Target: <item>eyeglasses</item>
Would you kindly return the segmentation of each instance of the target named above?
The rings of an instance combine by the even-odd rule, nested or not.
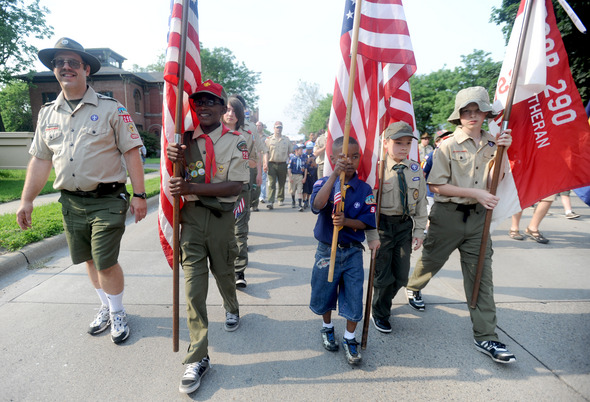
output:
[[[76,60],[70,59],[55,59],[51,61],[52,66],[55,68],[62,68],[64,67],[66,63],[73,69],[78,69],[84,63]]]
[[[282,126],[275,126],[275,128],[281,129],[284,127]]]
[[[221,102],[209,99],[205,100],[195,100],[191,99],[191,103],[195,106],[203,106],[212,107],[215,105],[223,105],[223,103]]]

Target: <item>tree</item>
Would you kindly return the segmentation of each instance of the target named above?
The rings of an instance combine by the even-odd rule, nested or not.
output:
[[[238,62],[232,52],[226,48],[214,48],[212,51],[206,48],[201,43],[201,72],[203,81],[210,79],[222,85],[228,95],[235,94],[239,94],[243,96],[248,104],[249,109],[254,109],[259,97],[255,95],[255,87],[260,81],[260,73],[249,70],[243,62]],[[145,67],[140,67],[135,63],[132,68],[132,72],[143,72],[164,71],[165,63],[165,54],[161,54],[158,58],[156,62]]]
[[[38,49],[27,43],[29,36],[39,39],[43,39],[52,35],[53,31],[52,27],[46,25],[45,15],[50,11],[45,7],[40,7],[39,0],[34,0],[28,5],[22,0],[0,0],[0,85],[10,82],[13,76],[31,67],[35,59]],[[5,130],[1,111],[0,114],[0,132]]]
[[[33,131],[32,113],[29,98],[29,87],[27,83],[20,81],[13,81],[5,86],[0,93],[0,114],[4,116],[3,121],[6,130],[11,132],[24,131],[28,132]]]
[[[457,92],[464,88],[474,86],[484,86],[488,91],[492,100],[501,67],[501,62],[495,62],[489,58],[490,53],[475,49],[472,54],[460,56],[463,64],[451,71],[445,67],[439,70],[426,75],[414,75],[410,79],[417,128],[420,133],[428,132],[432,133],[444,128],[451,130],[454,126],[446,121],[454,109],[454,102]]]
[[[254,109],[259,97],[255,93],[255,87],[260,81],[260,73],[249,70],[246,66],[244,62],[238,62],[232,52],[228,48],[221,47],[210,50],[201,46],[201,63],[202,77],[203,81],[209,79],[222,85],[228,95],[235,94],[239,94],[245,98],[249,109]]]
[[[586,34],[582,34],[571,21],[557,0],[552,1],[554,7],[558,28],[561,33],[566,51],[568,55],[573,78],[577,86],[583,101],[586,104],[590,99],[590,37]],[[519,6],[521,0],[503,0],[501,8],[493,8],[492,14],[489,20],[499,25],[503,25],[502,30],[507,44],[509,39]],[[590,19],[590,0],[569,0],[568,2],[578,16],[587,26]]]
[[[293,118],[305,121],[313,110],[318,107],[319,103],[322,98],[319,92],[319,84],[298,80],[297,89],[295,94],[288,108],[288,112]],[[300,129],[300,133],[304,132],[304,128]]]
[[[5,83],[10,81],[14,75],[32,66],[38,50],[35,46],[28,44],[28,40],[31,36],[37,39],[43,39],[53,35],[53,28],[46,25],[45,15],[49,13],[48,8],[39,6],[39,0],[33,0],[28,6],[24,0],[0,0],[0,83]]]
[[[317,106],[312,109],[307,116],[303,121],[303,125],[299,133],[304,133],[317,132],[322,129],[327,129],[327,123],[329,119],[333,96],[332,94],[328,94],[317,102]]]

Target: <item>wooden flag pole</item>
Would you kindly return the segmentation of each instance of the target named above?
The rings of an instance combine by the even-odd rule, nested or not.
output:
[[[180,195],[175,195],[173,203],[173,242],[172,246],[173,250],[173,351],[178,353],[179,347],[179,253],[180,255],[179,238],[180,204]],[[183,0],[182,9],[181,36],[179,62],[179,74],[177,88],[175,119],[175,142],[181,145],[182,141],[183,102],[184,98],[184,78],[186,59],[186,46],[188,26],[188,11],[189,9],[188,0]],[[181,165],[177,160],[174,164],[173,173],[173,177],[179,177],[181,173]]]
[[[528,0],[525,5],[523,20],[523,25],[520,33],[512,76],[512,79],[507,97],[507,102],[504,111],[501,127],[501,132],[507,129],[509,121],[518,79],[521,62],[525,47],[526,37],[533,4],[535,0]],[[492,209],[487,209],[485,219],[480,248],[477,268],[470,305],[470,309],[475,309],[477,304],[484,264],[486,251],[493,211]],[[505,148],[504,146],[499,146],[494,160],[494,169],[490,191],[495,196],[499,180]]]
[[[346,156],[348,152],[348,148],[351,125],[352,106],[354,91],[354,84],[356,76],[357,64],[357,58],[358,40],[361,12],[361,8],[362,0],[357,0],[355,7],[355,16],[353,28],[351,47],[351,63],[349,77],[349,81],[345,122],[345,127],[343,136],[344,140],[343,142],[342,153]],[[335,261],[338,242],[338,235],[342,227],[334,227],[331,248],[331,253],[328,277],[328,283],[333,281]],[[344,211],[344,201],[346,189],[344,185],[345,176],[345,172],[341,172],[340,177],[340,189],[342,196],[342,200],[338,205],[336,213]]]
[[[367,292],[365,306],[365,310],[361,343],[361,349],[366,349],[372,303],[372,297],[373,293],[372,291],[374,279],[376,259],[375,253],[371,252],[371,258],[367,288]],[[379,227],[380,218],[380,209],[382,197],[383,180],[385,164],[384,136],[382,133],[381,144],[381,150],[380,154],[378,178],[379,182],[379,188],[377,198],[376,221],[376,231]]]

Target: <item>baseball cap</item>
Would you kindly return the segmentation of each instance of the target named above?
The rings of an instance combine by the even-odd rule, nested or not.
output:
[[[226,106],[228,98],[226,93],[223,87],[219,84],[215,83],[211,80],[207,80],[198,86],[193,94],[190,95],[189,98],[195,98],[198,94],[203,93],[207,93],[213,95],[218,98],[222,100]]]
[[[407,123],[399,121],[401,122],[396,122],[389,125],[385,131],[384,135],[386,139],[397,139],[408,136],[412,137],[414,139],[418,139],[414,135],[411,126]]]

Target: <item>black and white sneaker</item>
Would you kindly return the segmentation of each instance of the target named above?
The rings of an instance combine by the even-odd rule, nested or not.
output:
[[[113,343],[118,344],[124,341],[129,337],[130,331],[129,327],[127,323],[127,317],[125,311],[111,313],[111,317],[110,317],[112,325],[111,328],[111,339]]]
[[[421,295],[421,291],[414,291],[407,289],[406,292],[408,300],[409,305],[415,309],[419,311],[424,311],[425,309],[425,305]]]
[[[202,378],[207,372],[211,366],[210,363],[209,356],[207,356],[199,362],[186,364],[185,372],[181,380],[179,387],[179,391],[187,394],[191,393],[195,391],[199,388]]]
[[[229,332],[232,332],[238,329],[240,321],[239,314],[236,315],[226,311],[226,320],[224,325],[224,329]]]
[[[244,273],[242,272],[237,272],[235,275],[236,283],[236,287],[239,288],[246,288],[247,286],[247,281],[245,280]]]
[[[387,320],[377,319],[372,316],[371,315],[371,320],[377,330],[383,333],[390,333],[392,332],[392,328],[390,322]]]
[[[329,328],[323,327],[320,332],[321,332],[322,339],[324,348],[329,351],[337,351],[339,348],[334,335],[334,328]]]
[[[511,363],[516,361],[515,356],[507,349],[505,344],[495,341],[480,341],[474,340],[474,342],[476,349],[485,354],[491,357],[495,362],[502,363]]]
[[[362,359],[359,349],[359,345],[355,338],[349,339],[343,338],[342,344],[345,351],[346,358],[349,364],[354,365],[359,364]]]
[[[108,306],[102,305],[94,320],[90,324],[87,332],[91,335],[95,335],[100,333],[104,331],[108,328],[111,323],[110,316],[110,311]]]

